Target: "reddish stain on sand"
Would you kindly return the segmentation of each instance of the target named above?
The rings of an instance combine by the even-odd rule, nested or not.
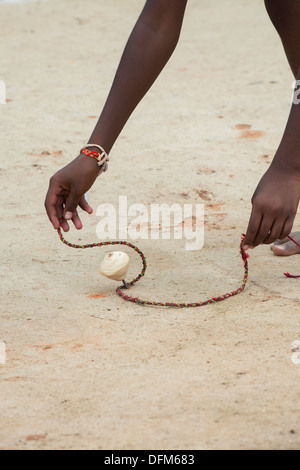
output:
[[[257,139],[266,135],[266,132],[262,131],[248,130],[246,130],[242,132],[241,131],[240,138],[247,139]]]
[[[87,296],[89,298],[98,299],[107,297],[107,293],[103,293],[99,292],[101,293],[96,293],[92,294],[92,293]]]
[[[248,124],[238,124],[234,127],[237,129],[241,131],[239,138],[244,139],[253,139],[253,140],[257,139],[266,135],[266,132],[262,131],[255,130],[251,130],[251,128],[252,126]]]
[[[252,126],[248,124],[237,124],[235,127],[240,130],[251,129]]]
[[[219,211],[220,210],[222,205],[220,204],[208,204],[207,207],[212,210],[217,211]]]
[[[42,434],[38,435],[30,435],[26,436],[26,441],[37,441],[44,440],[47,436],[47,434]]]
[[[197,223],[197,219],[196,216],[192,216],[185,219],[179,224],[177,225],[180,227],[190,227],[194,228]]]
[[[194,189],[194,190],[199,197],[200,195],[200,198],[207,201],[211,200],[212,196],[212,194],[206,190],[202,190]]]

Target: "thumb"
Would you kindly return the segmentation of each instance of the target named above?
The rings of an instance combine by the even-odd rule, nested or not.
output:
[[[73,213],[76,209],[80,198],[80,195],[71,192],[68,197],[65,204],[64,214],[64,218],[67,220],[68,220],[72,219],[73,215]]]

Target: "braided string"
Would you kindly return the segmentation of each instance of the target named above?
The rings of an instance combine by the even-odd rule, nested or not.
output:
[[[287,272],[288,273],[284,273],[285,276],[289,278],[300,278],[300,275],[291,275],[291,274]],[[294,239],[290,236],[287,237],[293,242],[300,248],[300,244]]]
[[[60,240],[66,245],[73,248],[80,249],[84,249],[104,246],[113,245],[120,245],[127,246],[135,250],[140,256],[142,260],[143,267],[141,272],[134,280],[127,284],[127,286],[132,286],[141,279],[144,275],[147,268],[147,264],[146,259],[142,251],[136,246],[128,242],[124,241],[112,241],[102,242],[90,244],[81,245],[75,244],[69,242],[64,238],[60,226],[57,230]]]
[[[64,238],[60,226],[57,231],[60,239],[67,246],[78,249],[83,249],[113,245],[124,245],[136,251],[140,256],[142,260],[142,270],[136,278],[130,282],[118,287],[116,290],[117,293],[123,300],[132,302],[137,304],[150,306],[169,307],[183,308],[192,307],[198,307],[223,301],[244,291],[248,278],[248,263],[247,259],[249,256],[243,248],[243,242],[245,235],[242,235],[240,246],[240,253],[244,267],[244,274],[241,286],[237,289],[217,297],[213,297],[200,302],[188,303],[166,302],[158,302],[141,299],[137,297],[133,297],[122,291],[124,291],[131,287],[144,276],[147,266],[146,258],[142,251],[136,246],[126,241],[109,241],[90,244],[80,245],[74,244],[69,242]]]

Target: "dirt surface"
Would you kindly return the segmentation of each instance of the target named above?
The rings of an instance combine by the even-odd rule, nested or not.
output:
[[[125,302],[114,293],[118,284],[99,275],[99,265],[108,248],[80,251],[63,246],[46,218],[43,203],[50,176],[76,156],[89,137],[103,105],[124,46],[144,2],[137,0],[47,0],[20,4],[0,4],[1,52],[1,78],[7,85],[7,104],[0,106],[2,139],[0,176],[2,193],[1,218],[1,315],[0,340],[7,344],[6,364],[0,365],[0,449],[297,449],[300,444],[299,392],[300,366],[292,362],[293,341],[300,340],[299,313],[299,281],[286,279],[282,272],[300,273],[299,256],[280,260],[265,245],[252,252],[249,262],[250,278],[245,292],[224,302],[205,307],[181,310],[145,307]],[[84,227],[80,234],[72,230],[66,237],[76,243],[97,242],[98,206],[104,203],[118,205],[119,196],[128,196],[128,204],[205,204],[205,245],[200,251],[187,251],[184,240],[140,240],[136,242],[147,256],[149,266],[145,276],[132,291],[134,296],[163,301],[199,301],[235,289],[240,286],[244,271],[239,255],[240,235],[247,227],[252,193],[271,160],[281,138],[289,112],[293,79],[277,36],[260,0],[190,0],[180,42],[166,69],[131,118],[112,151],[109,172],[101,176],[89,194],[95,215],[83,217]],[[130,280],[140,271],[139,256],[127,250],[131,259]]]

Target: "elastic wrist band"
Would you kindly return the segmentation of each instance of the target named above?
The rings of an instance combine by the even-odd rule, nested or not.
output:
[[[97,144],[88,144],[83,148],[81,149],[80,153],[84,153],[83,154],[91,157],[96,159],[98,162],[98,166],[101,167],[103,172],[107,171],[108,167],[109,156],[101,146]],[[99,149],[101,153],[95,152],[97,151],[91,151],[87,149],[90,147],[95,147]]]

